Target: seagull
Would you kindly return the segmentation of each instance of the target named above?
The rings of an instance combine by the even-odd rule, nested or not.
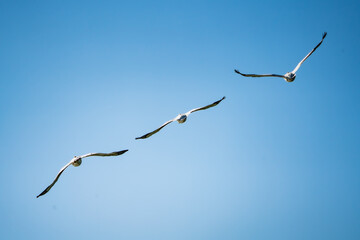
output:
[[[178,121],[178,123],[184,123],[189,115],[190,114],[197,111],[204,110],[217,105],[223,100],[225,99],[225,95],[223,98],[211,104],[204,107],[196,108],[191,110],[184,114],[180,114],[176,117],[173,119],[168,121],[161,126],[157,129],[144,135],[140,137],[135,138],[136,140],[139,139],[144,139],[149,137],[158,132],[167,125],[174,121]]]
[[[322,40],[317,44],[315,48],[306,55],[298,64],[293,71],[289,72],[288,71],[285,75],[273,74],[259,74],[261,75],[255,74],[246,74],[242,73],[236,69],[234,71],[239,74],[246,77],[278,77],[283,78],[288,82],[292,82],[295,80],[296,74],[295,74],[305,60],[321,45],[323,41],[327,34],[327,32],[324,32],[322,38]]]
[[[90,153],[80,156],[74,156],[74,158],[61,169],[52,183],[42,192],[37,196],[37,198],[47,193],[54,185],[58,180],[60,176],[68,166],[72,165],[75,167],[77,167],[81,165],[83,157],[84,158],[94,156],[104,156],[102,157],[111,156],[117,156],[123,154],[129,150],[121,150],[123,151],[119,151],[108,153]]]

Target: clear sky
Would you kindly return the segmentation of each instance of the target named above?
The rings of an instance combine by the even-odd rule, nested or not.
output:
[[[356,1],[109,1],[17,1],[0,1],[0,146],[1,156],[0,179],[0,237],[4,239],[244,239],[360,239],[360,225],[359,93],[360,81],[357,71],[360,60],[360,3]],[[323,43],[301,67],[294,82],[288,83],[279,78],[246,78],[234,73],[234,67],[246,73],[287,73],[319,42],[324,31],[329,33]],[[37,199],[37,195],[51,183],[57,173],[73,156],[93,152],[107,152],[129,149],[123,156],[86,158],[79,168],[69,167],[49,193]],[[148,139],[135,141],[135,138],[153,130],[180,113],[212,103],[224,96],[225,100],[213,108],[192,114],[185,124],[172,123]]]

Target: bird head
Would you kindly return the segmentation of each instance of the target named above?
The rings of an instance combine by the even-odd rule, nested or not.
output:
[[[291,72],[289,72],[284,75],[285,77],[285,81],[289,82],[293,82],[295,80],[296,74]]]
[[[76,156],[73,157],[76,158],[72,163],[73,166],[76,167],[80,166],[82,162],[82,159]]]
[[[183,123],[187,120],[187,116],[184,114],[179,114],[178,120],[177,118],[178,123]]]

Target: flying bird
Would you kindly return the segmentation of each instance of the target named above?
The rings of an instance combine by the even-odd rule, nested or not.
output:
[[[61,169],[52,183],[42,192],[37,196],[37,198],[47,193],[54,185],[58,180],[60,176],[68,166],[72,165],[75,167],[77,167],[81,165],[83,157],[84,158],[94,156],[100,156],[104,157],[111,156],[117,156],[123,154],[129,150],[121,150],[123,151],[119,151],[108,153],[90,153],[80,156],[74,156],[74,158]]]
[[[285,75],[273,74],[246,74],[242,73],[236,69],[234,71],[239,74],[246,77],[278,77],[283,78],[288,82],[292,82],[295,80],[296,74],[295,74],[305,60],[321,45],[323,41],[327,34],[327,32],[324,32],[322,38],[322,40],[316,45],[314,49],[307,54],[298,64],[293,71],[289,72],[288,71]]]
[[[140,137],[135,138],[136,140],[139,139],[144,139],[149,137],[158,132],[167,125],[174,121],[178,121],[178,123],[184,123],[189,115],[190,114],[197,111],[204,110],[217,105],[223,100],[225,99],[225,95],[223,98],[211,104],[204,107],[196,108],[189,111],[183,114],[179,114],[178,116],[173,119],[166,122],[161,126],[157,129],[144,135]]]

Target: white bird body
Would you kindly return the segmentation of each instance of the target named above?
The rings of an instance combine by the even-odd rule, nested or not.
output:
[[[185,114],[179,114],[177,118],[176,117],[176,122],[177,120],[179,124],[182,123],[184,123],[187,119],[187,115]]]
[[[327,34],[327,32],[326,32],[324,33],[323,34],[322,39],[315,47],[298,63],[294,70],[283,75],[275,74],[245,74],[236,69],[234,71],[239,74],[246,77],[278,77],[282,78],[286,81],[288,82],[292,82],[295,80],[297,71],[305,60],[321,45],[323,41]]]
[[[82,162],[82,158],[77,157],[75,156],[73,161],[70,163],[75,167],[76,167],[80,166]]]
[[[191,110],[186,113],[182,114],[180,114],[176,117],[173,119],[168,121],[161,126],[157,129],[144,135],[140,137],[135,138],[136,140],[140,139],[144,139],[149,137],[158,132],[164,127],[174,121],[176,121],[180,124],[185,122],[190,114],[194,112],[207,109],[211,107],[213,107],[220,103],[221,101],[225,99],[225,97],[223,97],[223,98],[211,104],[204,107],[196,108]]]
[[[296,74],[292,72],[289,72],[285,74],[284,77],[285,81],[289,82],[293,82],[295,79],[296,78]]]
[[[37,196],[37,198],[47,193],[54,185],[58,180],[60,176],[68,166],[72,165],[75,167],[77,167],[81,165],[83,157],[84,158],[94,156],[117,156],[123,154],[129,150],[121,150],[123,151],[119,151],[108,153],[91,153],[80,156],[74,156],[74,158],[61,169],[52,183],[41,193]]]

